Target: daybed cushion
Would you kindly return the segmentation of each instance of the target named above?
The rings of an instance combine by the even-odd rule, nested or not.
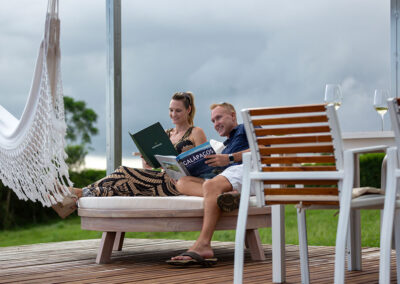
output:
[[[141,196],[133,197],[124,197],[114,196],[112,197],[83,197],[79,199],[78,204],[79,208],[84,209],[170,209],[174,210],[191,209],[203,209],[203,197],[187,196],[152,197],[145,197]],[[256,197],[252,196],[250,199],[250,206],[256,206]]]

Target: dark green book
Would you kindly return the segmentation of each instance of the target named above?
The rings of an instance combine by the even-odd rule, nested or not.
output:
[[[165,131],[159,122],[158,122],[138,132],[133,134],[129,133],[134,142],[142,156],[146,160],[147,164],[154,168],[162,167],[154,156],[155,155],[178,155],[176,150]]]

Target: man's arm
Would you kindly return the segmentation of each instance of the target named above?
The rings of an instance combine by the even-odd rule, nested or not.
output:
[[[212,155],[204,156],[207,160],[204,162],[210,166],[215,167],[217,167],[228,166],[230,163],[229,158],[229,154],[216,154]],[[242,154],[245,152],[249,152],[250,150],[251,149],[247,149],[245,150],[233,153],[232,154],[235,163],[241,163],[242,161]]]

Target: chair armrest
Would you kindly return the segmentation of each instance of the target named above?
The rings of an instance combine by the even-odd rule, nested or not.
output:
[[[359,148],[349,149],[344,151],[344,158],[346,162],[347,160],[347,168],[351,167],[351,171],[353,174],[353,184],[354,185],[349,188],[343,190],[348,191],[346,190],[352,191],[352,187],[359,187],[360,171],[359,164],[358,166],[358,161],[359,159],[358,154],[371,153],[384,152],[384,153],[388,150],[389,146],[383,145],[377,145],[379,146],[375,146]],[[386,174],[386,164],[384,160],[382,168],[384,174],[385,172]],[[353,162],[357,161],[357,163],[356,164]]]
[[[350,152],[354,154],[370,153],[385,152],[389,146],[383,145],[379,145],[377,146],[372,146],[368,147],[358,148],[348,149],[344,151],[346,152]]]

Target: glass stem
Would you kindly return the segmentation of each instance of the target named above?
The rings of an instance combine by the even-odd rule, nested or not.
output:
[[[381,114],[381,128],[383,132],[384,130],[384,118]]]

